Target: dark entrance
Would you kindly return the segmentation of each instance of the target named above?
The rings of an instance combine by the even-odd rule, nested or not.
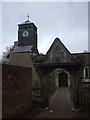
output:
[[[58,77],[59,87],[68,87],[68,77],[67,73],[63,72],[59,73]]]

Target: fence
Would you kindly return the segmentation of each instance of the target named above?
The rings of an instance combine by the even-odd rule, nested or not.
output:
[[[79,99],[80,105],[88,105],[86,106],[90,105],[90,87],[86,87],[88,88],[83,88],[80,90]]]
[[[42,105],[40,104],[42,104],[42,100],[41,89],[39,88],[33,88],[32,91],[32,99],[34,104]]]

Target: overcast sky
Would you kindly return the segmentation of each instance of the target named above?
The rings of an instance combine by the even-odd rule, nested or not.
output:
[[[82,52],[85,50],[88,50],[88,2],[45,2],[37,2],[33,3],[29,2],[17,2],[11,3],[13,2],[2,3],[2,46],[3,48],[2,49],[4,52],[6,47],[14,44],[14,41],[18,40],[18,27],[17,29],[18,24],[19,24],[27,20],[27,16],[29,13],[30,19],[30,21],[34,23],[37,26],[38,30],[38,48],[40,53],[46,53],[49,48],[53,42],[56,37],[59,37],[60,39],[68,49],[71,53]]]

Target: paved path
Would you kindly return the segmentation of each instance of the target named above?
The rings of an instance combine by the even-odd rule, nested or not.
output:
[[[78,112],[72,111],[72,103],[70,97],[69,91],[68,88],[59,88],[55,93],[53,97],[52,101],[48,109],[45,110],[35,118],[87,118],[87,114],[80,112]]]

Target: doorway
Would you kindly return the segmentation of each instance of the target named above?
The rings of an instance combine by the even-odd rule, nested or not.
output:
[[[62,72],[58,74],[58,81],[59,87],[68,87],[68,76],[66,72],[62,71]]]

